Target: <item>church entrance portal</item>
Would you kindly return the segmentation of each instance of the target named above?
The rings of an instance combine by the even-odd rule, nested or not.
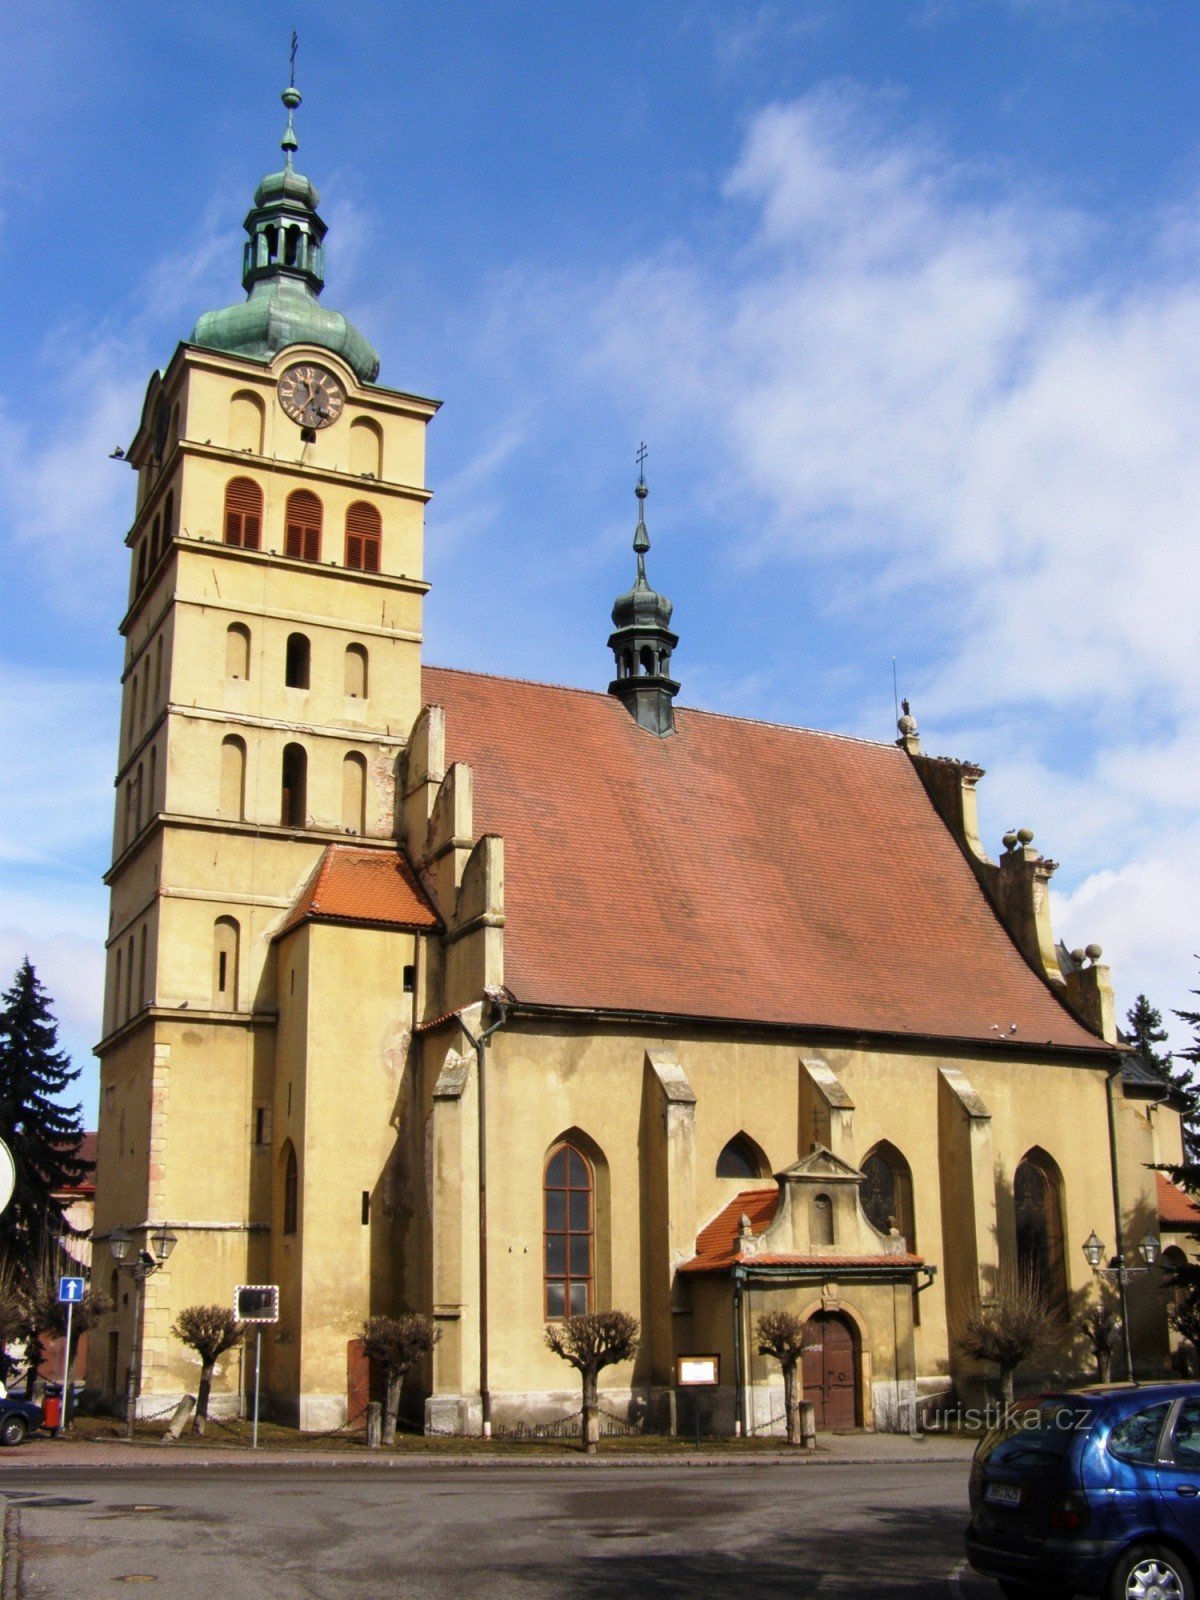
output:
[[[852,1326],[843,1315],[833,1312],[817,1312],[808,1322],[815,1342],[803,1354],[804,1399],[814,1405],[816,1427],[820,1430],[854,1429],[858,1422],[857,1398],[859,1365],[856,1337]]]

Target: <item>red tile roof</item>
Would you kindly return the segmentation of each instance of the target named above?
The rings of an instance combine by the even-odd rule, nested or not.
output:
[[[328,921],[421,930],[439,927],[439,918],[405,857],[398,852],[337,844],[331,844],[326,849],[276,937],[286,933],[305,920]]]
[[[738,1249],[741,1216],[749,1217],[753,1236],[762,1235],[775,1217],[780,1192],[777,1186],[769,1190],[742,1191],[697,1236],[695,1257],[681,1264],[677,1271],[690,1274],[728,1271],[735,1263],[745,1260],[755,1266],[804,1267],[827,1267],[831,1270],[844,1270],[856,1267],[914,1267],[922,1264],[923,1258],[905,1253],[858,1256],[802,1255],[756,1253],[745,1256]]]
[[[89,1198],[95,1195],[95,1164],[97,1159],[98,1135],[97,1131],[84,1131],[76,1145],[64,1141],[61,1148],[80,1161],[89,1164],[89,1168],[77,1181],[65,1185],[56,1193],[65,1197]]]
[[[1170,1181],[1164,1173],[1156,1171],[1157,1200],[1160,1224],[1200,1229],[1200,1210],[1191,1196]]]
[[[474,766],[475,832],[504,836],[506,882],[505,982],[517,1000],[568,1007],[751,1020],[777,1024],[1103,1050],[1109,1047],[1077,1022],[1024,961],[990,907],[960,850],[930,802],[908,757],[894,746],[678,708],[676,734],[661,739],[641,729],[614,696],[437,668],[424,669],[423,700],[446,709],[447,758]]]

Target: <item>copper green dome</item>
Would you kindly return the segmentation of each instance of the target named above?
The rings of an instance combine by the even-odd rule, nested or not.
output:
[[[201,315],[191,335],[190,343],[264,361],[292,344],[312,344],[342,356],[362,382],[373,383],[379,374],[379,355],[342,313],[317,303],[324,285],[324,240],[327,226],[318,214],[319,193],[309,179],[294,170],[293,153],[298,146],[294,128],[294,111],[301,101],[300,93],[291,86],[281,95],[288,112],[288,124],[281,145],[286,155],[283,170],[262,178],[244,224],[248,239],[244,252],[242,281],[248,297],[245,302]]]

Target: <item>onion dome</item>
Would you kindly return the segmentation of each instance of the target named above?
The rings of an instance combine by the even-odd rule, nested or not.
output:
[[[315,345],[341,355],[362,382],[371,383],[379,376],[379,358],[373,347],[342,313],[317,303],[324,285],[324,240],[327,229],[317,210],[319,194],[312,182],[294,169],[293,154],[298,147],[293,114],[301,102],[300,93],[291,85],[281,96],[289,115],[281,146],[286,156],[282,170],[262,178],[244,224],[248,237],[243,256],[243,284],[248,297],[245,302],[201,315],[191,335],[190,343],[264,361],[293,344]]]

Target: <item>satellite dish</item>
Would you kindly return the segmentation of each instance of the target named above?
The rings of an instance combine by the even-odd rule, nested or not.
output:
[[[6,1143],[0,1138],[0,1214],[6,1210],[14,1193],[16,1181],[16,1169],[13,1157]]]

